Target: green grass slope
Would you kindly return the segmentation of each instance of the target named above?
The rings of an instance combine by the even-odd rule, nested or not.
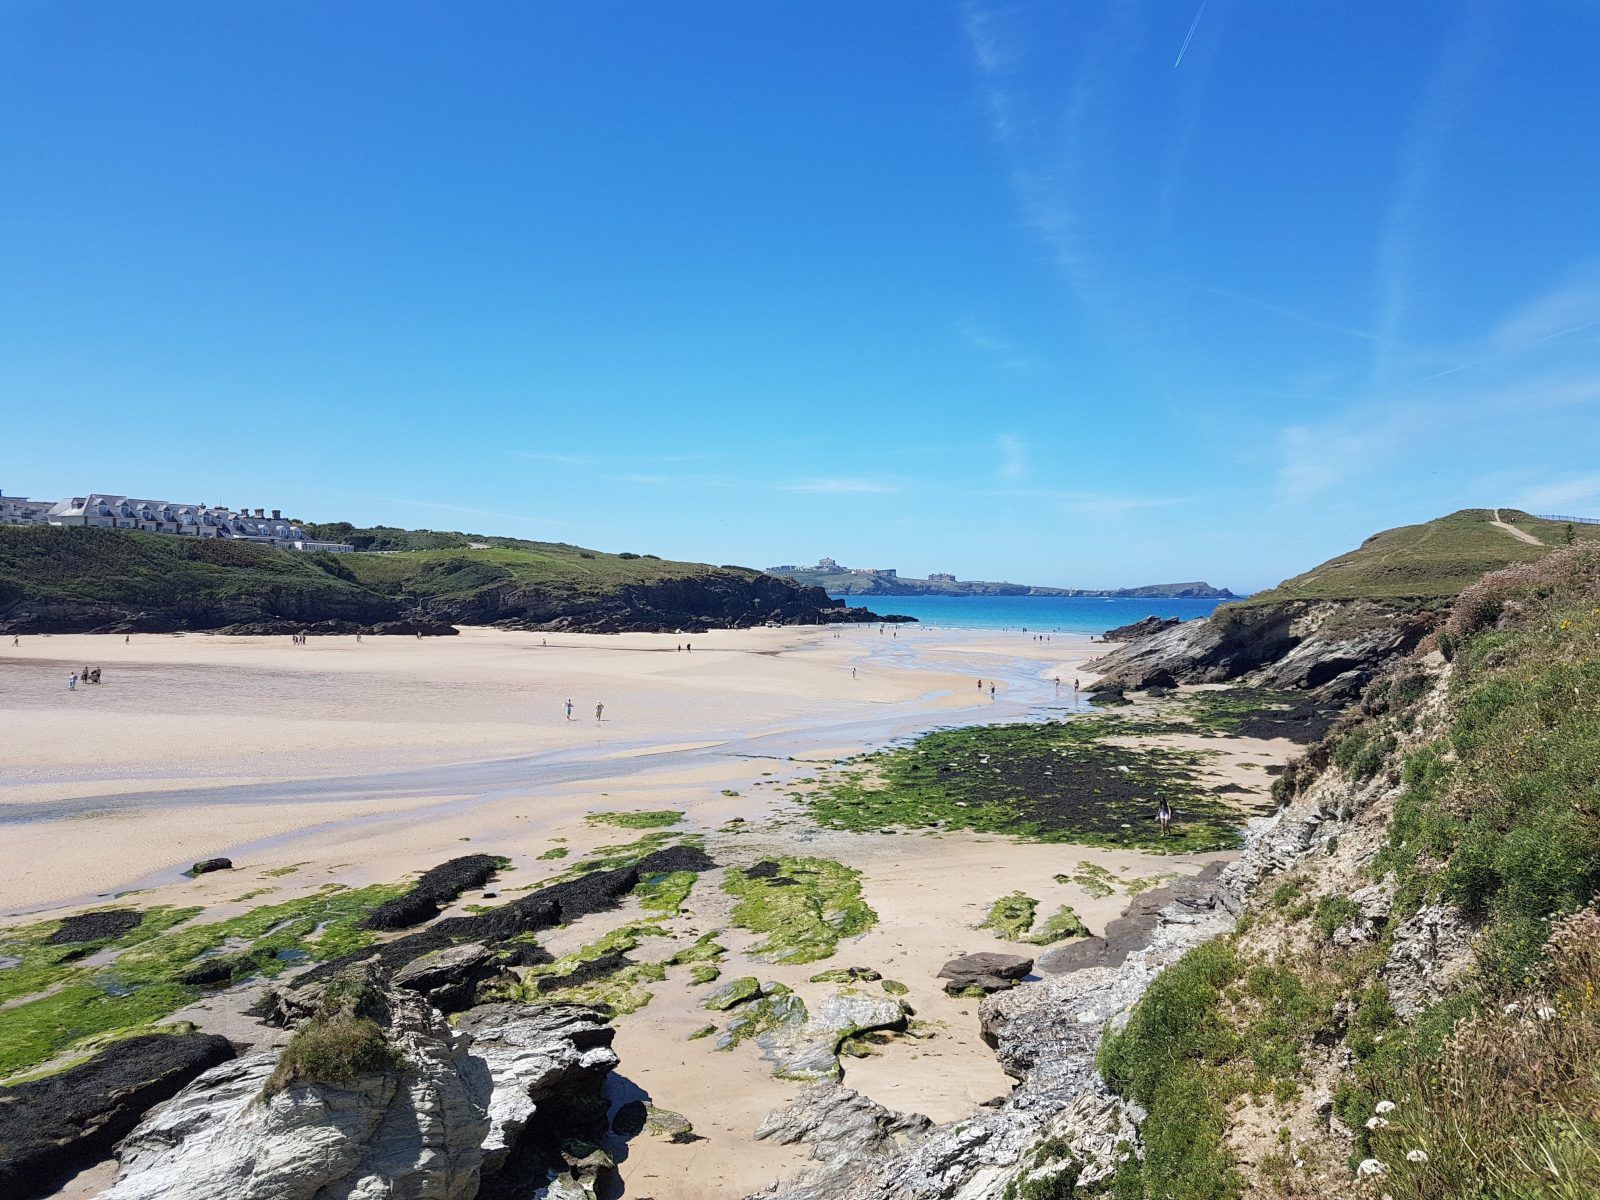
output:
[[[360,609],[370,600],[365,588],[342,569],[338,555],[293,553],[245,543],[192,539],[104,529],[67,529],[44,526],[0,526],[0,610],[19,602],[58,604],[102,604],[139,609],[274,595],[294,596],[339,609]]]
[[[1515,509],[1498,509],[1500,521],[1536,540],[1537,544],[1523,540],[1494,522],[1496,509],[1465,509],[1422,524],[1403,526],[1377,533],[1356,548],[1240,603],[1253,606],[1296,600],[1376,599],[1381,600],[1432,599],[1454,596],[1488,572],[1520,562],[1533,562],[1573,541],[1600,541],[1600,527],[1545,521]]]
[[[611,554],[568,545],[425,531],[357,530],[353,541],[410,548],[348,554],[306,553],[256,545],[111,530],[0,526],[0,628],[67,631],[117,627],[202,629],[266,621],[379,623],[416,615],[457,623],[588,621],[596,628],[663,628],[746,624],[768,618],[799,622],[817,615],[827,598],[750,568],[671,561],[627,552]],[[334,525],[316,531],[338,535],[348,528]]]

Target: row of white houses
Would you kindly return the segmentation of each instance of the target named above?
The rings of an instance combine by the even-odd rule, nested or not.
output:
[[[94,527],[134,530],[152,533],[253,542],[304,551],[353,552],[353,545],[310,538],[299,521],[281,516],[281,511],[243,508],[236,510],[221,505],[191,504],[94,493],[50,502],[0,495],[0,524],[44,524],[67,527]]]

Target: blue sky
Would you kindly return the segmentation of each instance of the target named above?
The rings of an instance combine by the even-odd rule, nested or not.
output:
[[[1584,3],[826,3],[94,3],[18,0],[0,14],[0,489],[45,497],[89,489],[280,508],[308,518],[469,529],[754,566],[816,559],[1086,587],[1197,578],[1245,589],[1272,583],[1391,525],[1489,503],[1600,517],[1600,6]]]

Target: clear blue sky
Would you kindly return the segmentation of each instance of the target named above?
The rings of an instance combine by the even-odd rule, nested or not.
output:
[[[0,489],[43,497],[92,490],[283,508],[302,517],[495,532],[754,566],[816,559],[1072,586],[1201,578],[1243,589],[1275,582],[1385,526],[1488,503],[1600,516],[1600,5],[1565,2],[805,3],[267,3],[11,0],[0,17]]]

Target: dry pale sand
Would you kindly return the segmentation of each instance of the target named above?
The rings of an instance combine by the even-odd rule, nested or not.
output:
[[[1082,659],[1104,647],[1021,636],[872,628],[723,632],[692,637],[692,653],[663,636],[582,637],[470,631],[452,640],[322,638],[301,649],[282,639],[33,637],[0,652],[0,911],[65,912],[103,893],[140,886],[142,903],[204,904],[209,919],[338,883],[393,881],[469,850],[504,854],[512,864],[494,886],[501,892],[537,884],[593,848],[638,836],[585,819],[598,811],[676,808],[718,861],[737,868],[778,853],[832,858],[855,867],[879,924],[825,962],[783,967],[752,959],[753,936],[731,927],[719,871],[702,877],[667,939],[648,939],[635,956],[660,959],[712,928],[729,951],[722,978],[753,975],[787,984],[812,1004],[828,990],[809,976],[830,966],[863,965],[902,982],[929,1037],[899,1037],[870,1058],[845,1060],[845,1082],[891,1107],[949,1121],[1011,1086],[978,1034],[975,1002],[944,996],[935,974],[950,956],[989,948],[1036,954],[976,928],[992,900],[1019,889],[1041,900],[1041,915],[1070,903],[1096,932],[1126,907],[1127,889],[1099,898],[1055,877],[1095,862],[1120,879],[1197,871],[1209,858],[1020,843],[980,834],[859,835],[816,830],[787,796],[818,764],[936,724],[1019,718],[1063,705],[1053,678],[1090,680]],[[680,1146],[636,1137],[619,1167],[628,1195],[667,1200],[736,1198],[803,1167],[806,1149],[753,1141],[761,1117],[797,1094],[747,1043],[725,1053],[689,1036],[715,1016],[699,1006],[714,984],[695,987],[675,968],[641,1011],[618,1018],[618,1098],[639,1094],[689,1117],[703,1140]],[[1289,746],[1196,740],[1215,776],[1264,793],[1267,763],[1283,761]],[[258,1037],[236,989],[179,1014],[234,1037]],[[547,934],[553,952],[563,953],[638,915],[626,906]],[[215,853],[233,857],[235,870],[187,880],[177,869]],[[85,662],[104,667],[106,683],[68,694],[65,675]],[[560,704],[571,695],[579,720],[566,722]],[[539,857],[559,846],[570,851],[566,861]],[[748,833],[723,832],[739,816]]]

